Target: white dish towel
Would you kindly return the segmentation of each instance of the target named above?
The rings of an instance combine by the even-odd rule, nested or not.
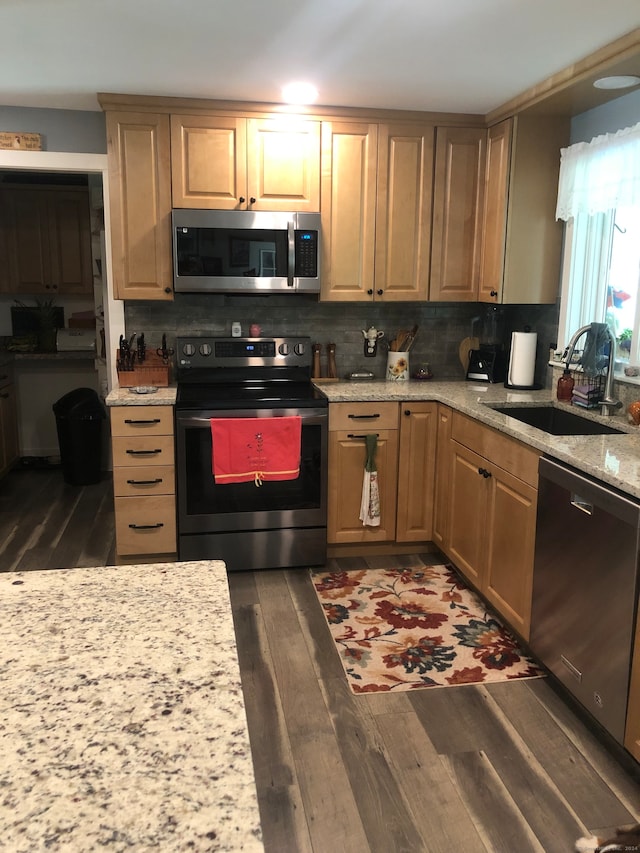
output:
[[[369,434],[365,436],[367,454],[365,464],[361,504],[359,517],[364,526],[380,526],[380,504],[378,478],[375,462],[375,458],[377,447],[377,434]]]

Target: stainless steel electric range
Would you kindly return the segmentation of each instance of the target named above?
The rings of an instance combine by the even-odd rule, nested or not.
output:
[[[178,385],[175,411],[177,472],[178,548],[180,560],[223,559],[230,571],[317,566],[326,563],[328,401],[311,383],[312,348],[308,337],[254,338],[223,338],[195,335],[176,339]],[[212,419],[235,418],[300,417],[300,474],[294,479],[231,483],[216,482],[212,469]]]

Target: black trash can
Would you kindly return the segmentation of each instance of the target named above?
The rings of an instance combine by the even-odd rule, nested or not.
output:
[[[66,394],[53,404],[53,410],[55,415],[64,481],[72,485],[86,485],[99,482],[101,475],[102,437],[102,422],[106,416],[103,404],[95,390],[87,388],[78,388]]]

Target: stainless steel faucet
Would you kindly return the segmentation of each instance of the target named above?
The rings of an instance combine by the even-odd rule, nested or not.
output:
[[[610,342],[607,372],[604,396],[600,402],[601,412],[602,415],[611,415],[614,411],[622,406],[621,401],[616,400],[613,395],[614,367],[615,363],[616,343],[615,336],[607,324],[606,329]],[[572,337],[567,347],[566,368],[570,371],[573,354],[577,340],[591,329],[591,323],[578,329]]]

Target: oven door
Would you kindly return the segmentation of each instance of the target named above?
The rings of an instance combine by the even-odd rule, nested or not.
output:
[[[176,411],[177,502],[180,559],[223,559],[230,570],[282,567],[298,565],[322,565],[326,559],[327,474],[327,435],[328,417],[326,408],[287,409]],[[211,418],[252,418],[300,416],[302,420],[300,475],[296,480],[264,481],[259,487],[253,482],[217,484],[212,473],[212,457]]]

